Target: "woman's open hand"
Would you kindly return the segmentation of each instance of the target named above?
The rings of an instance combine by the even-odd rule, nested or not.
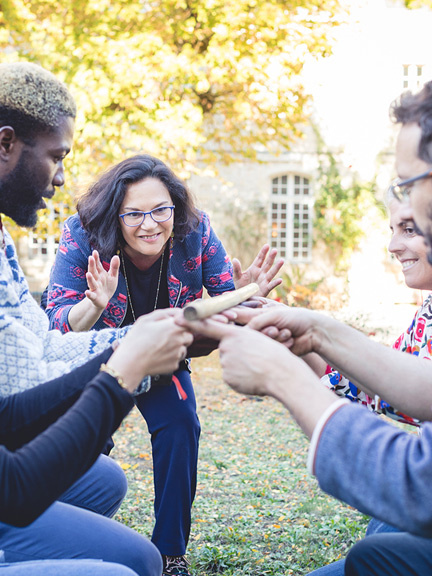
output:
[[[101,262],[98,251],[94,250],[88,259],[88,270],[86,274],[86,278],[89,289],[85,291],[85,295],[98,310],[103,311],[106,307],[114,294],[117,287],[120,264],[120,259],[116,255],[112,257],[108,271],[105,270]]]
[[[276,249],[270,249],[269,245],[265,244],[261,249],[248,269],[243,272],[240,261],[234,257],[232,262],[233,266],[233,277],[236,290],[250,283],[257,283],[260,289],[257,296],[261,296],[266,297],[274,288],[282,283],[282,278],[275,278],[284,264],[284,260],[280,259],[275,262],[277,253]]]

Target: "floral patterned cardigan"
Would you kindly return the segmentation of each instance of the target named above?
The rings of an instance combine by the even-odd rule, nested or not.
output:
[[[234,290],[233,271],[231,262],[221,242],[212,228],[207,213],[199,212],[200,221],[198,226],[181,241],[175,240],[171,242],[167,277],[170,307],[182,307],[203,295],[204,286],[211,297],[225,292]],[[68,319],[70,308],[85,297],[87,287],[86,274],[89,256],[93,249],[89,242],[87,234],[82,225],[77,213],[66,220],[63,230],[55,262],[51,271],[46,311],[50,321],[50,328],[59,330],[64,333],[71,331]],[[127,303],[127,294],[125,278],[120,271],[117,289],[101,316],[92,328],[97,330],[108,327],[112,328],[120,326],[126,313]],[[105,269],[109,268],[109,262],[102,262]]]

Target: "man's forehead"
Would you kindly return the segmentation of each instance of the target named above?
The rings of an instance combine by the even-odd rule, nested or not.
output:
[[[43,144],[45,148],[67,152],[69,152],[72,146],[74,130],[74,120],[71,118],[64,118],[56,129],[45,133],[40,134],[37,138],[39,144]]]

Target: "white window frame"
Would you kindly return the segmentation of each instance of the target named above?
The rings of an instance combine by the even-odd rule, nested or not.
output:
[[[269,243],[272,248],[276,248],[280,257],[285,258],[288,262],[297,263],[303,263],[310,262],[312,258],[313,205],[313,192],[310,178],[302,174],[294,173],[287,173],[274,177],[271,182],[270,205],[268,215]]]
[[[412,64],[402,64],[402,86],[403,90],[417,91],[423,86],[425,77],[425,64]]]
[[[38,259],[46,261],[53,261],[57,251],[64,220],[70,215],[70,207],[65,203],[59,202],[47,201],[47,208],[48,211],[47,218],[49,226],[55,222],[58,222],[58,232],[55,234],[46,234],[36,233],[32,231],[28,234],[28,255],[30,259]]]

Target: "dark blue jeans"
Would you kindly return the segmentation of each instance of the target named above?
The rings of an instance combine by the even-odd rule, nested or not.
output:
[[[186,400],[181,400],[174,385],[152,387],[149,392],[137,397],[136,404],[145,419],[151,436],[155,493],[155,524],[152,541],[163,555],[180,556],[185,554],[190,532],[191,520],[191,509],[196,489],[198,450],[200,431],[200,426],[196,410],[196,402],[190,375],[186,369],[175,373],[188,397]]]
[[[345,568],[345,575],[350,576],[424,576],[432,574],[432,539],[424,538],[403,532],[395,533],[376,533],[358,542],[350,551],[346,559]]]
[[[312,572],[307,576],[344,576],[346,573],[346,558],[322,567]],[[397,528],[380,521],[376,519],[372,518],[369,523],[366,532],[366,537],[377,534],[400,532]],[[356,543],[353,548],[357,547]]]
[[[86,568],[88,574],[116,576],[126,576],[131,570],[140,576],[160,576],[162,568],[161,558],[157,549],[151,542],[132,530],[108,517],[116,513],[125,494],[127,486],[123,472],[113,459],[101,455],[92,468],[75,483],[63,496],[61,500],[54,503],[37,519],[27,527],[19,528],[0,523],[0,574],[11,575],[43,574],[47,576],[51,574],[82,574]],[[85,560],[99,560],[88,565]],[[75,567],[73,561],[79,561]],[[69,562],[56,563],[60,560]],[[12,563],[11,567],[4,563]]]

